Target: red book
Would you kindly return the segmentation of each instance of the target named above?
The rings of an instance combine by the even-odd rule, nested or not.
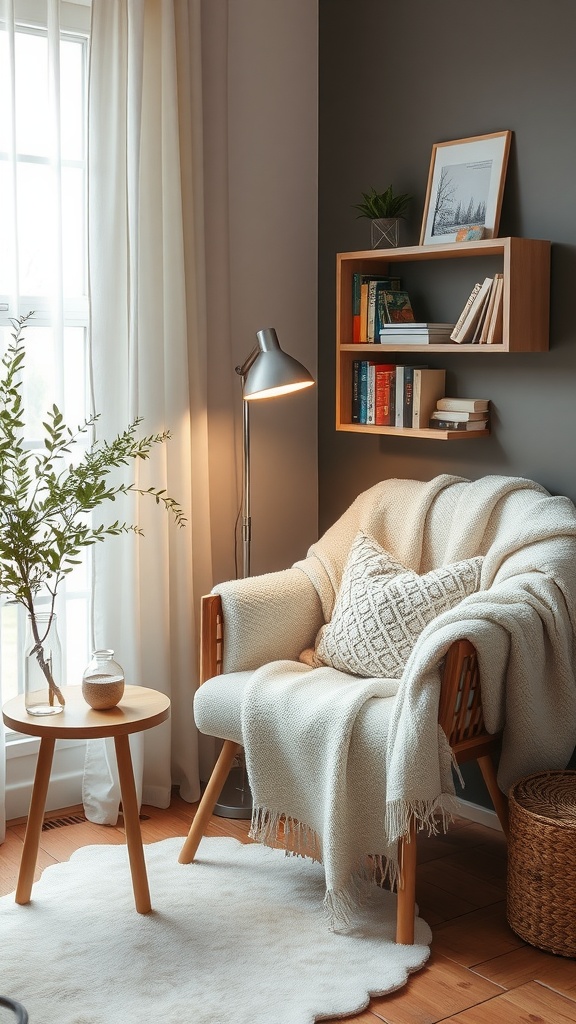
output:
[[[377,363],[375,370],[375,425],[391,425],[391,385],[393,380],[395,386],[395,364],[389,364]]]

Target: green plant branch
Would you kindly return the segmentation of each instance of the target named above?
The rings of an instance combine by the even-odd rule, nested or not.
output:
[[[23,334],[28,321],[34,316],[30,313],[13,321],[12,341],[2,359],[3,375],[0,381],[0,589],[25,606],[31,618],[36,657],[49,683],[50,694],[60,700],[62,696],[43,654],[43,640],[39,635],[33,601],[43,589],[51,596],[50,622],[54,613],[54,604],[59,586],[78,562],[83,550],[110,537],[132,532],[137,535],[144,533],[138,525],[119,521],[93,524],[87,521],[98,508],[131,493],[150,496],[173,518],[177,526],[182,527],[187,523],[181,505],[162,488],[142,488],[133,483],[110,483],[109,474],[139,459],[149,460],[153,449],[172,438],[169,430],[138,438],[137,431],[142,420],[138,417],[111,441],[94,441],[82,451],[77,461],[72,461],[73,452],[99,419],[98,413],[90,416],[73,431],[66,424],[58,407],[54,403],[43,421],[44,447],[42,452],[25,449],[22,437],[24,414],[21,392],[25,353]]]

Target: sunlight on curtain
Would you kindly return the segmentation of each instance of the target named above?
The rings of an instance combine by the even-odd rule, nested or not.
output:
[[[82,16],[69,20],[69,9],[58,0],[0,0],[0,355],[9,342],[14,318],[35,312],[26,332],[26,357],[23,374],[23,394],[25,409],[24,440],[31,449],[42,446],[42,420],[54,401],[74,427],[87,415],[86,346],[88,307],[86,283],[84,194],[85,184],[84,81],[87,35]],[[86,566],[82,565],[68,578],[58,597],[59,634],[66,654],[66,683],[80,678],[88,653],[88,594]],[[21,655],[25,616],[21,606],[0,602],[0,688],[3,702],[22,689]],[[0,835],[3,829],[5,773],[4,735],[2,731],[0,757]]]
[[[139,487],[162,487],[183,505],[189,524],[180,531],[159,506],[143,499],[124,504],[117,517],[140,524],[146,536],[114,538],[95,551],[95,644],[113,648],[129,682],[166,691],[172,702],[171,720],[143,736],[141,793],[144,803],[168,807],[172,784],[179,785],[182,796],[191,801],[199,796],[197,739],[192,712],[193,693],[197,684],[196,615],[200,595],[211,587],[203,267],[196,254],[203,251],[200,102],[200,0],[109,0],[93,5],[89,86],[89,268],[94,406],[101,415],[97,431],[101,439],[113,435],[136,417],[143,417],[141,431],[147,435],[169,428],[173,438],[137,469]],[[115,822],[118,809],[118,790],[112,763],[102,746],[89,745],[84,782],[85,808],[91,820]]]

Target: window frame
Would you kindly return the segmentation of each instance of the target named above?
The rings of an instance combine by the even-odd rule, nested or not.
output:
[[[76,327],[84,329],[84,352],[86,409],[91,409],[89,347],[89,305],[87,269],[87,99],[90,23],[90,0],[60,0],[60,38],[82,45],[82,68],[83,132],[81,160],[62,159],[62,167],[74,166],[83,168],[84,220],[84,269],[82,294],[63,298],[63,329]],[[49,296],[21,294],[17,301],[8,293],[0,291],[0,328],[12,328],[14,319],[34,311],[33,328],[53,327],[55,321],[51,312]],[[19,31],[47,36],[47,0],[15,0],[14,7],[15,23]],[[82,597],[87,600],[88,640],[90,644],[91,601],[90,566],[88,564],[86,589],[64,589],[58,598],[56,611],[61,610],[66,602]],[[25,749],[31,753],[34,748],[34,739],[6,729],[6,746],[13,751],[6,756],[22,756]],[[17,606],[17,643],[22,650],[24,636],[26,612],[22,605]],[[49,158],[17,154],[16,161],[24,163],[48,164]],[[0,594],[0,610],[11,602],[9,596]],[[20,662],[17,668],[19,693],[22,688],[22,666]],[[60,638],[64,646],[66,639],[66,626],[60,628]],[[0,152],[0,160],[8,158],[8,154]]]

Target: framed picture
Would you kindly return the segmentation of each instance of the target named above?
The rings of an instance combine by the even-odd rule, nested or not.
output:
[[[497,237],[505,178],[512,132],[504,131],[433,145],[424,211],[420,244],[435,244],[455,241],[460,231],[464,237]]]

